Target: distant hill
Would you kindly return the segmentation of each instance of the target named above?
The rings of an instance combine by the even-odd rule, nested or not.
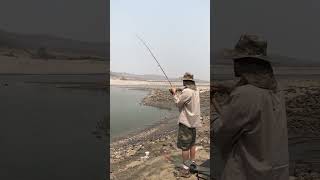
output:
[[[285,56],[274,54],[270,54],[269,56],[275,60],[274,66],[285,67],[283,66],[290,67],[294,67],[311,66],[320,66],[320,60],[317,61],[315,60],[299,59]],[[214,52],[213,56],[214,58],[214,64],[223,65],[232,65],[234,61],[230,60],[223,59],[223,56],[222,51],[220,52]]]
[[[128,73],[122,72],[110,72],[110,78],[113,79],[133,80],[153,81],[166,81],[166,79],[165,77],[160,75],[148,74],[140,75]],[[171,82],[172,81],[181,81],[181,79],[177,78],[169,78]],[[195,79],[196,82],[199,82],[204,83],[209,82],[204,80]]]
[[[61,53],[78,54],[76,55],[103,57],[105,60],[106,56],[106,49],[110,48],[106,42],[87,42],[58,37],[53,36],[49,35],[39,35],[23,34],[8,32],[0,30],[0,47],[12,49],[18,49],[37,50],[43,48],[49,49],[47,50]]]

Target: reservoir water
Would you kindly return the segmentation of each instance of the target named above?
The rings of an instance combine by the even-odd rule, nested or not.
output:
[[[38,81],[47,82],[52,81],[71,82],[97,82],[104,77],[85,75],[75,75],[71,76],[65,75],[60,76],[40,75],[33,76],[25,75],[0,75],[0,105],[1,115],[0,138],[1,145],[0,152],[0,179],[7,180],[19,180],[23,179],[42,180],[69,180],[73,179],[78,180],[87,180],[91,179],[102,180],[106,178],[106,164],[105,158],[106,154],[105,143],[98,139],[92,133],[96,126],[97,122],[104,118],[106,114],[108,93],[102,90],[64,89],[54,87],[52,84],[30,84],[25,82],[30,81]]]
[[[164,118],[168,112],[167,110],[141,105],[141,102],[144,97],[148,95],[148,91],[141,90],[137,90],[126,88],[111,86],[110,89],[110,131],[111,137],[122,136],[127,134],[133,132],[143,129],[152,124]]]

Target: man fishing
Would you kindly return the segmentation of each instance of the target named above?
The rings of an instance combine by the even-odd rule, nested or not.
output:
[[[184,89],[177,89],[173,87],[169,79],[164,70],[155,56],[145,41],[141,37],[137,36],[137,37],[143,44],[147,48],[149,52],[160,68],[171,87],[170,91],[174,97],[174,100],[178,108],[180,113],[178,121],[179,127],[178,132],[178,136],[177,145],[182,151],[182,156],[183,162],[182,167],[180,171],[180,175],[179,176],[187,178],[191,176],[189,168],[187,165],[187,161],[191,161],[195,165],[195,158],[196,148],[195,144],[196,138],[196,128],[201,127],[200,114],[200,98],[199,91],[196,86],[195,82],[191,73],[185,73],[183,77],[183,81]]]
[[[287,125],[285,106],[283,97],[274,76],[271,64],[272,59],[267,56],[267,42],[254,35],[242,35],[235,48],[227,53],[230,60],[233,59],[235,76],[239,77],[240,81],[230,90],[230,96],[226,104],[220,107],[217,102],[213,100],[214,107],[219,111],[214,111],[212,117],[215,142],[219,149],[224,161],[224,168],[221,178],[223,180],[289,180],[289,169]],[[214,87],[219,89],[219,86]]]
[[[186,162],[191,160],[194,164],[195,162],[196,148],[195,144],[196,140],[196,128],[200,128],[202,124],[200,118],[200,98],[199,91],[197,88],[192,74],[186,72],[183,77],[183,84],[184,88],[178,92],[176,88],[169,88],[170,91],[174,97],[174,101],[179,109],[180,114],[178,120],[178,132],[177,147],[182,150],[182,156],[183,162],[182,167],[180,170],[180,177],[189,177],[191,176],[189,168],[186,164]]]

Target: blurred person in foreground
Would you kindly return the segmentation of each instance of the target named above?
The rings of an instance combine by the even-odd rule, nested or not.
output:
[[[189,168],[187,165],[187,161],[192,161],[192,163],[195,163],[196,148],[195,144],[196,140],[196,129],[202,126],[200,118],[200,97],[198,88],[196,86],[195,82],[191,73],[185,73],[183,77],[183,84],[184,88],[182,89],[171,88],[169,90],[172,94],[174,96],[174,100],[176,105],[179,109],[180,114],[178,120],[178,132],[177,147],[182,150],[182,155],[183,163],[181,168],[179,172],[179,176],[187,178],[191,176]]]
[[[287,124],[285,105],[283,96],[275,79],[271,64],[272,60],[267,55],[267,42],[254,35],[242,35],[240,39],[233,50],[226,51],[227,59],[233,59],[235,76],[241,78],[229,91],[229,99],[221,106],[213,99],[213,105],[215,110],[211,117],[215,141],[224,162],[224,168],[221,177],[222,180],[289,180],[289,164],[288,147]],[[224,86],[214,84],[214,91]]]

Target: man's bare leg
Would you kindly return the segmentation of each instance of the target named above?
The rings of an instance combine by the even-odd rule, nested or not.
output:
[[[182,177],[189,178],[190,176],[190,174],[189,167],[184,164],[188,159],[189,161],[190,155],[190,150],[185,150],[187,151],[182,151],[182,160],[183,158],[182,168],[180,170],[180,176]]]
[[[190,151],[188,150],[184,151],[182,151],[182,156],[183,162],[184,162],[190,159]]]
[[[195,145],[191,147],[190,152],[190,159],[191,161],[195,161],[196,147]]]

